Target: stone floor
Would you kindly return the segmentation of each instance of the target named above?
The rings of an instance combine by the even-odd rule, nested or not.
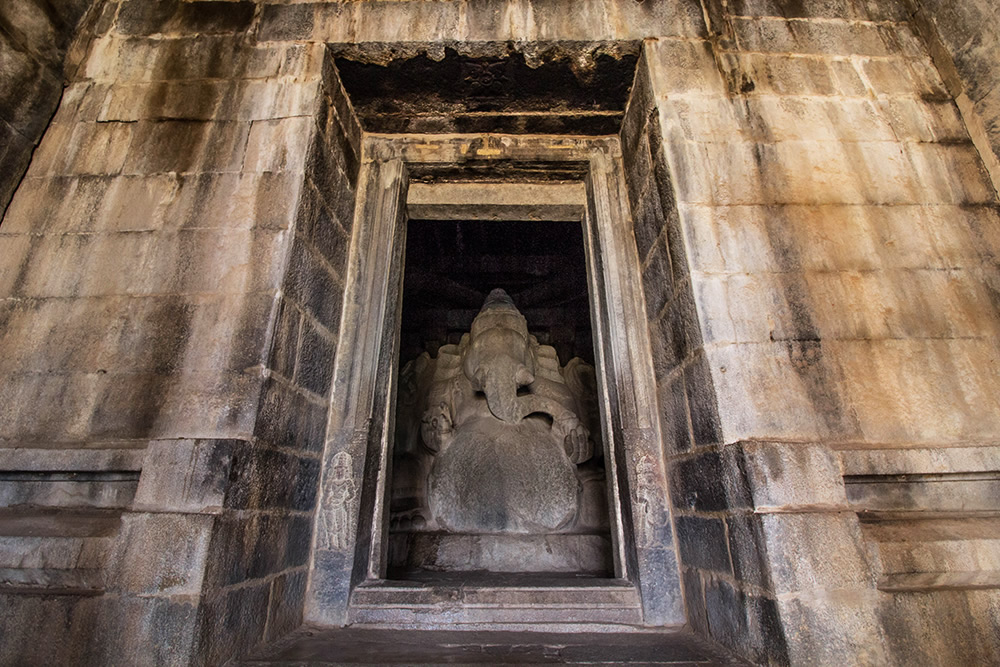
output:
[[[596,665],[619,664],[668,665],[740,665],[745,664],[723,653],[720,649],[691,633],[683,631],[659,632],[644,631],[625,633],[560,633],[418,630],[401,630],[366,628],[329,629],[305,627],[241,663],[247,667],[309,665],[365,664],[393,665],[464,664],[547,664]]]

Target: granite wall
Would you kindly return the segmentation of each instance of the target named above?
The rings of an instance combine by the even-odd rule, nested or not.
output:
[[[10,655],[60,662],[83,652],[97,664],[124,653],[151,663],[224,660],[299,625],[339,311],[339,296],[351,222],[360,133],[322,44],[257,44],[250,29],[259,11],[252,3],[135,3],[106,3],[102,31],[92,41],[0,226],[3,247],[3,399],[6,404],[45,407],[3,411],[0,436],[5,448],[35,449],[86,462],[113,450],[142,451],[142,477],[133,504],[121,515],[118,545],[104,564],[107,582],[98,603],[82,603],[55,631],[94,639],[37,647],[30,619],[54,618],[52,605],[18,606],[23,616],[6,647]]]
[[[88,12],[94,0],[69,0],[58,2],[43,0],[11,0],[0,6],[0,218],[27,168],[32,154],[58,105],[63,88],[64,68],[70,74],[82,55],[87,41],[101,18],[99,12]],[[75,37],[77,44],[67,58]]]
[[[16,19],[0,10],[2,76],[31,81],[36,92],[0,104],[9,149],[22,157],[44,129],[42,140],[17,186],[0,228],[0,400],[11,408],[0,413],[0,445],[97,462],[108,450],[140,452],[142,473],[108,566],[108,590],[73,608],[18,597],[6,654],[60,663],[88,649],[98,661],[120,650],[162,661],[219,663],[293,628],[299,621],[343,282],[361,134],[331,65],[326,44],[353,43],[370,53],[404,41],[402,53],[502,42],[645,40],[621,138],[657,381],[673,519],[690,625],[756,662],[807,664],[996,662],[997,581],[892,588],[885,529],[858,518],[890,493],[858,494],[862,482],[902,475],[917,485],[935,475],[996,473],[990,448],[1000,434],[997,351],[999,277],[995,162],[995,48],[987,29],[995,10],[974,0],[949,5],[861,0],[623,2],[552,0],[301,2],[107,1],[88,15],[61,102],[55,92],[67,38],[43,39],[29,10],[49,4],[14,3]],[[943,503],[919,492],[906,511],[939,511]],[[36,647],[35,627],[69,639]],[[891,526],[912,537],[913,517]],[[953,553],[938,574],[963,567]]]
[[[665,444],[671,463],[670,486],[690,623],[758,663],[835,664],[849,654],[861,663],[906,663],[920,644],[922,658],[940,662],[996,660],[987,630],[954,619],[992,615],[997,594],[959,593],[928,585],[893,591],[884,581],[880,547],[848,498],[843,471],[861,467],[876,476],[902,472],[918,477],[935,469],[926,451],[972,443],[991,444],[998,434],[995,364],[997,326],[996,195],[962,116],[904,7],[887,3],[706,3],[706,39],[648,39],[622,133],[660,397]],[[928,548],[910,515],[894,524],[918,551]],[[923,463],[894,464],[894,450],[924,447]],[[852,460],[879,451],[881,465],[857,466]],[[941,510],[940,505],[917,503],[896,509]],[[929,608],[950,619],[934,629]]]
[[[1000,9],[995,4],[981,0],[962,0],[958,2],[942,2],[935,0],[910,0],[914,21],[924,36],[950,94],[955,100],[991,174],[995,189],[1000,187],[1000,90],[1000,72],[997,67],[997,57],[1000,52],[1000,41],[994,28],[1000,17]]]

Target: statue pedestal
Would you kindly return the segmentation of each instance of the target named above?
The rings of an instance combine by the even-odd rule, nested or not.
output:
[[[584,534],[518,535],[514,534],[468,534],[433,532],[412,532],[390,534],[390,569],[403,572],[415,570],[465,572],[481,571],[511,573],[525,572],[576,573],[609,576],[613,569],[611,541],[608,535]]]

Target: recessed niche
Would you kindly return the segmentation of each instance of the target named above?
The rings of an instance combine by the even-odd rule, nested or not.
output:
[[[404,267],[387,572],[390,578],[420,578],[430,573],[567,573],[607,577],[614,571],[599,411],[597,400],[587,278],[581,224],[577,221],[409,220]]]

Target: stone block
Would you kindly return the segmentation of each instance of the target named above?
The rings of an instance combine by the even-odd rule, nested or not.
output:
[[[86,637],[72,643],[73,647],[84,647],[82,656],[76,653],[72,659],[92,664],[113,664],[126,654],[137,667],[149,667],[166,664],[185,664],[191,662],[196,654],[194,645],[199,605],[190,597],[147,597],[119,596],[110,599],[100,611],[101,623],[94,623],[94,628]]]
[[[311,555],[313,519],[311,514],[295,514],[290,517],[287,529],[287,540],[285,548],[284,568],[294,568],[304,566],[309,562]]]
[[[645,42],[644,51],[649,68],[653,92],[658,100],[674,94],[716,94],[723,95],[728,90],[717,65],[709,42],[678,41],[666,39]]]
[[[133,125],[129,123],[98,123],[83,122],[75,124],[69,137],[63,145],[59,156],[54,158],[51,169],[53,174],[73,175],[84,174],[116,174],[122,170],[131,147],[134,133]]]
[[[684,382],[691,423],[693,443],[698,446],[721,444],[723,440],[722,426],[719,415],[719,402],[714,388],[709,358],[702,354],[697,354],[684,366]]]
[[[307,573],[299,571],[280,575],[272,580],[269,599],[268,616],[265,640],[270,641],[277,640],[300,626],[302,622],[304,600],[307,581]]]
[[[212,537],[211,552],[212,556],[205,572],[206,590],[217,590],[263,578],[286,569],[288,533],[291,519],[285,513],[244,512],[226,513],[216,519],[216,529]]]
[[[217,2],[201,0],[185,1],[167,0],[151,3],[138,0],[126,0],[121,6],[116,19],[116,28],[121,34],[132,35],[180,34],[189,33],[238,33],[247,30],[253,18],[255,6],[253,2],[241,0],[221,4]]]
[[[895,595],[883,597],[878,613],[889,652],[901,663],[936,665],[962,664],[993,664],[1000,661],[1000,649],[995,642],[983,641],[982,637],[991,637],[993,632],[997,595],[993,590],[977,591],[939,591],[931,595],[925,594]]]
[[[720,55],[720,63],[727,76],[732,91],[747,94],[808,95],[846,97],[867,97],[868,91],[852,63],[846,60],[817,55],[808,57],[789,54],[727,52]]]
[[[650,188],[652,177],[652,164],[649,157],[648,142],[648,134],[644,131],[634,142],[634,147],[630,148],[623,146],[623,165],[631,212],[634,220],[638,214],[642,198]],[[644,259],[644,254],[640,253],[640,259]]]
[[[687,569],[692,567],[728,575],[732,575],[732,569],[725,522],[720,519],[684,515],[675,517],[676,536],[681,562]]]
[[[827,591],[826,592],[797,596],[779,597],[777,604],[787,643],[790,664],[806,663],[832,667],[844,664],[844,656],[850,656],[860,664],[891,664],[887,653],[888,641],[876,612],[877,594],[874,590]]]
[[[672,378],[660,380],[657,395],[660,412],[661,429],[665,451],[672,453],[687,451],[691,446],[691,440],[686,393],[684,389],[683,377],[679,374],[675,374]]]
[[[18,233],[43,234],[49,232],[74,231],[91,231],[100,226],[101,210],[107,193],[115,177],[103,175],[99,176],[37,178],[25,177],[7,211],[1,234]]]
[[[869,441],[915,445],[948,442],[959,443],[991,438],[998,428],[996,378],[990,369],[995,352],[986,340],[968,339],[936,340],[836,341],[829,344],[830,353],[840,359],[845,390],[850,400],[851,410]]]
[[[841,19],[870,20],[870,15],[864,3],[851,0],[807,0],[793,7],[788,6],[778,0],[737,0],[726,8],[731,16],[748,17],[775,17],[811,19]]]
[[[841,20],[809,21],[787,20],[783,18],[743,18],[733,17],[732,28],[736,42],[741,50],[753,52],[792,54],[816,54],[848,56],[852,55],[885,57],[895,54],[898,44],[893,31],[885,31],[879,25]]]
[[[920,100],[899,96],[893,96],[878,100],[878,104],[881,112],[892,126],[893,131],[901,140],[908,141],[952,143],[962,143],[970,141],[969,134],[955,104],[950,101],[944,102],[936,102],[928,100]]]
[[[326,397],[330,391],[333,377],[334,359],[337,342],[335,338],[331,333],[315,323],[310,317],[304,317],[303,322],[303,327],[295,373],[295,382],[303,388],[321,397]]]
[[[128,84],[122,83],[112,87],[98,114],[98,120],[131,122],[142,120],[249,121],[314,115],[319,96],[319,80],[301,82],[289,79],[272,80],[226,80],[160,81]]]
[[[231,483],[225,498],[225,507],[240,510],[280,509],[307,511],[313,509],[319,481],[319,461],[313,458],[300,457],[259,447],[247,448],[234,454],[231,472]]]
[[[705,582],[705,603],[710,637],[758,664],[789,664],[786,637],[788,630],[782,625],[783,621],[780,617],[778,604],[771,598],[744,593],[722,580],[714,579]]]
[[[257,121],[253,123],[246,148],[246,158],[243,165],[245,171],[258,172],[303,171],[308,148],[313,137],[314,125],[312,118],[298,117],[277,120]]]
[[[353,206],[346,210],[338,201],[345,195],[349,195],[352,203],[359,167],[359,158],[342,133],[329,135],[315,136],[309,149],[306,161],[306,169],[309,179],[325,197],[326,201],[342,223]]]
[[[705,597],[702,579],[698,570],[694,568],[683,568],[682,576],[685,604],[688,622],[694,631],[702,635],[709,635],[709,630]]]
[[[719,412],[725,443],[743,439],[781,439],[818,441],[824,438],[850,439],[861,436],[853,411],[848,408],[847,390],[839,366],[842,356],[826,342],[821,345],[789,341],[784,343],[758,343],[713,345],[706,348],[718,405],[726,407]],[[774,411],[774,405],[782,405],[782,411]]]
[[[772,592],[773,586],[770,574],[766,540],[760,519],[752,514],[740,513],[727,516],[726,520],[730,552],[733,564],[734,576],[738,584]]]
[[[674,324],[668,312],[662,317],[649,322],[649,334],[655,377],[659,383],[676,369],[682,360],[677,354],[677,346],[673,338]]]
[[[97,598],[82,598],[75,596],[35,596],[15,594],[0,595],[0,615],[4,628],[4,641],[0,643],[0,663],[12,665],[39,664],[68,664],[81,659],[81,649],[87,650],[91,635],[103,632],[97,621],[98,613],[103,610]],[[66,637],[65,641],[40,641],[38,637]]]
[[[747,507],[749,499],[745,490],[730,480],[734,473],[717,451],[709,451],[674,460],[669,467],[669,489],[674,508],[697,512],[716,512],[738,507]]]
[[[686,621],[683,601],[681,593],[680,575],[676,551],[668,545],[646,550],[644,554],[644,569],[641,575],[640,586],[643,603],[643,615],[645,622],[661,625],[675,625]]]
[[[657,188],[647,180],[646,190],[639,197],[633,210],[633,225],[637,248],[641,261],[654,262],[653,256],[657,251],[651,251],[654,245],[660,246],[660,251],[666,258],[667,254],[662,242],[657,244],[657,239],[661,237],[666,226],[665,218],[667,214],[661,201]],[[665,287],[669,292],[674,272],[668,264],[665,279]]]
[[[287,296],[298,304],[309,314],[330,331],[337,331],[339,327],[343,292],[338,280],[318,254],[303,242],[296,240],[291,251],[285,287]]]
[[[134,136],[124,167],[126,174],[149,174],[163,172],[187,173],[192,172],[238,172],[242,170],[250,123],[239,122],[161,121],[141,121],[127,126],[135,127]]]
[[[162,382],[161,386],[177,383],[177,391],[167,392],[166,396],[151,393],[158,407],[155,424],[148,432],[148,437],[159,438],[186,437],[192,436],[204,438],[247,438],[251,432],[254,416],[254,405],[248,398],[257,395],[262,380],[255,373],[215,372],[188,372],[174,378],[142,377],[141,382]],[[119,415],[128,414],[124,405],[118,401],[109,404],[109,410],[101,415],[104,419],[113,418],[109,426],[118,423]],[[106,428],[105,433],[116,433],[118,428]]]
[[[682,283],[676,291],[674,299],[669,304],[662,321],[664,326],[669,327],[669,341],[672,358],[680,362],[687,360],[694,351],[703,344],[703,340],[695,300],[689,283]]]
[[[229,229],[217,228],[213,229],[182,229],[175,232],[160,232],[150,239],[142,268],[151,275],[132,285],[124,287],[122,291],[135,294],[164,293],[203,295],[207,301],[215,294],[255,294],[275,291],[281,284],[281,261],[287,246],[289,234],[283,230],[263,229]]]
[[[754,514],[750,520],[759,524],[758,533],[764,540],[760,553],[766,558],[772,590],[777,594],[814,590],[853,589],[872,589],[875,584],[873,571],[868,559],[857,516],[852,512],[834,513]]]
[[[671,279],[670,261],[665,244],[661,241],[653,246],[642,272],[642,279],[647,318],[655,320],[659,318],[664,307],[673,295],[673,287]]]
[[[139,511],[149,511],[215,514],[222,510],[228,485],[233,443],[219,440],[172,440],[151,442],[147,448],[142,473],[136,493],[133,508]]]
[[[254,436],[261,442],[263,446],[295,450],[302,449],[312,452],[319,452],[323,447],[327,417],[327,407],[326,402],[274,379],[268,379],[265,383],[260,402],[257,419],[254,428]]]
[[[1000,449],[988,445],[980,446],[937,448],[912,448],[846,449],[839,452],[844,476],[886,476],[978,472],[984,472],[1000,467]]]
[[[339,220],[339,216],[331,211],[326,202],[328,198],[321,193],[310,183],[308,187],[307,196],[303,198],[298,214],[298,224],[315,248],[339,276],[345,276],[351,239],[349,234]],[[350,198],[350,210],[353,210],[353,193],[344,193],[345,198]]]
[[[978,221],[991,217],[986,209],[960,209],[944,206],[926,207],[912,204],[891,206],[803,205],[712,207],[685,204],[681,210],[687,247],[690,251],[692,268],[703,273],[746,273],[755,275],[745,284],[755,284],[765,273],[809,271],[824,272],[874,272],[877,281],[881,271],[906,268],[951,268],[969,264],[973,242],[970,233],[973,228],[979,228]],[[987,232],[979,243],[991,244]],[[927,254],[927,246],[935,247],[936,253]]]
[[[638,144],[645,133],[645,127],[650,113],[655,105],[649,68],[647,49],[644,49],[636,66],[635,78],[628,99],[619,134],[624,160],[636,153]]]
[[[123,515],[119,542],[120,550],[109,565],[111,575],[108,581],[109,589],[122,593],[150,596],[196,596],[200,594],[209,553],[214,517],[194,514],[137,513]]]
[[[300,192],[304,184],[302,174],[283,172],[258,174],[195,174],[174,176],[178,185],[177,194],[164,213],[165,223],[171,227],[205,227],[289,229],[294,219]]]
[[[271,584],[268,580],[246,586],[235,587],[219,592],[204,605],[197,636],[197,649],[199,657],[207,664],[222,664],[232,659],[237,659],[250,652],[263,642],[268,615],[268,606]]]
[[[995,203],[996,194],[979,154],[972,144],[932,144],[910,143],[905,145],[906,156],[914,173],[914,178],[924,190],[918,200],[927,203],[945,203],[961,205]]]
[[[278,5],[268,4],[263,7],[260,20],[259,40],[266,41],[307,40],[312,36],[317,5],[314,2],[288,5]]]
[[[949,102],[952,98],[930,59],[893,59],[875,59],[863,61],[862,67],[865,77],[877,95],[896,96],[917,96],[926,101]]]
[[[299,344],[299,338],[302,316],[301,311],[289,302],[282,300],[279,306],[269,360],[267,366],[272,372],[288,380],[293,379]]]
[[[335,113],[336,121],[342,128],[356,155],[361,156],[361,145],[362,129],[352,106],[346,90],[343,86],[340,77],[333,60],[324,53],[322,60],[323,72],[323,79],[327,96]]]
[[[76,122],[60,123],[53,123],[37,137],[40,141],[37,147],[33,146],[32,139],[22,134],[4,121],[0,121],[0,126],[7,142],[0,158],[18,170],[6,172],[12,174],[17,173],[18,179],[11,179],[7,186],[11,195],[25,169],[28,177],[41,178],[58,174],[66,160],[66,145],[76,126]]]
[[[112,231],[145,231],[159,229],[169,222],[167,218],[177,193],[179,184],[178,179],[171,175],[151,175],[149,176],[124,176],[115,178],[110,183],[99,213],[93,220],[93,225],[98,229]]]
[[[826,446],[801,443],[790,444],[759,442],[747,442],[726,448],[725,455],[728,467],[742,471],[752,497],[752,506],[759,511],[816,509],[835,510],[846,509],[847,502],[839,456]]]
[[[57,376],[52,374],[24,372],[13,378],[9,376],[0,388],[0,398],[13,404],[34,404],[51,406],[47,411],[8,411],[0,416],[0,441],[17,442],[44,442],[55,443],[83,439],[87,434],[87,415],[91,411],[95,395],[99,388],[99,382],[92,375],[81,373],[65,373]],[[28,401],[28,403],[13,403],[13,401]]]

